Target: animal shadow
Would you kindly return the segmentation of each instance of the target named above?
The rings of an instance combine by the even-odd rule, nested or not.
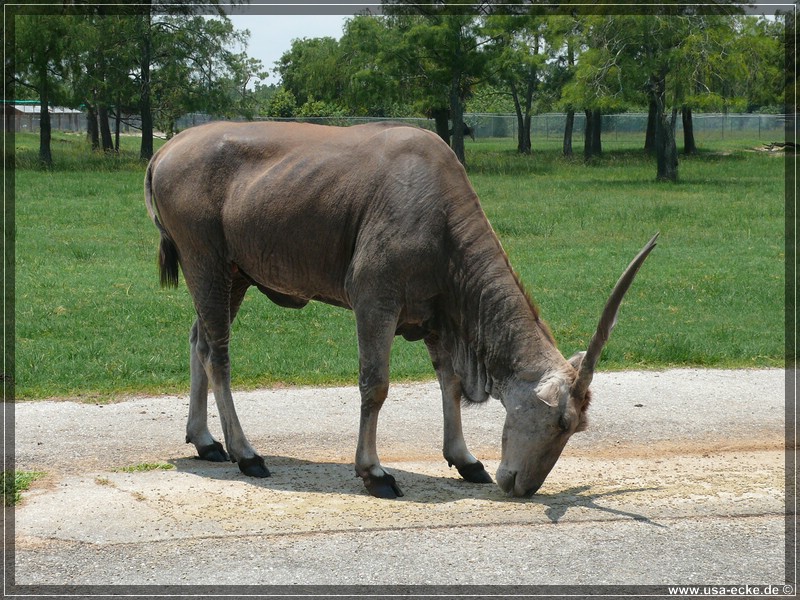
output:
[[[665,528],[666,526],[658,523],[643,515],[596,504],[596,500],[605,497],[658,489],[659,488],[643,488],[623,489],[591,494],[582,494],[592,487],[586,485],[567,489],[557,494],[551,495],[535,495],[530,500],[547,506],[545,513],[552,523],[558,523],[564,516],[570,508],[581,507],[624,517],[658,527]]]
[[[169,461],[178,471],[220,481],[239,481],[267,490],[304,493],[322,493],[369,496],[360,477],[356,477],[352,463],[311,461],[292,457],[278,456],[263,456],[271,474],[268,478],[252,478],[241,473],[236,465],[229,462],[210,462],[191,457],[174,459]],[[440,476],[425,474],[397,468],[387,463],[384,468],[394,476],[405,495],[397,500],[425,503],[443,503],[468,498],[481,498],[501,500],[506,496],[493,484],[476,484],[464,481],[453,467],[451,476],[447,470]]]
[[[582,507],[627,518],[658,527],[666,527],[643,515],[597,504],[597,500],[606,497],[657,489],[653,488],[622,489],[592,494],[586,492],[592,488],[586,485],[567,489],[553,494],[539,493],[528,499],[513,498],[507,495],[495,484],[476,484],[462,480],[454,468],[449,471],[443,470],[441,476],[419,473],[393,467],[388,464],[387,471],[394,475],[405,495],[395,501],[408,501],[425,504],[443,504],[465,499],[478,499],[507,503],[536,503],[546,507],[545,514],[552,523],[558,523],[571,508]],[[271,477],[261,479],[248,477],[241,473],[235,464],[210,462],[191,457],[177,459],[170,461],[179,471],[218,481],[242,482],[267,490],[284,492],[340,494],[367,497],[367,492],[360,478],[355,475],[352,463],[310,461],[286,456],[264,456],[265,460],[271,471]]]

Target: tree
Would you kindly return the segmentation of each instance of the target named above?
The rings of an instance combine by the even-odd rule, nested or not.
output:
[[[741,16],[735,20],[728,32],[729,41],[727,45],[729,61],[734,64],[728,69],[735,75],[734,97],[746,98],[746,108],[748,112],[765,108],[779,107],[783,102],[785,76],[795,70],[787,67],[794,64],[793,60],[787,56],[784,41],[794,38],[786,35],[787,27],[782,17],[773,20],[752,16]],[[789,63],[784,63],[789,58]]]
[[[645,149],[654,151],[657,96],[670,95],[674,112],[680,108],[684,135],[684,153],[691,154],[697,150],[692,119],[693,107],[711,111],[751,110],[764,106],[779,106],[782,87],[782,48],[781,41],[783,26],[781,22],[736,14],[737,7],[729,7],[712,14],[681,14],[668,17],[670,23],[663,22],[662,31],[672,31],[671,60],[651,72],[650,95],[651,112]],[[653,36],[648,36],[651,54],[662,54],[663,50]],[[670,124],[674,127],[674,115]]]
[[[149,160],[154,154],[153,133],[151,70],[154,50],[153,45],[153,14],[151,8],[148,4],[144,11],[134,18],[136,37],[139,43],[138,64],[139,108],[141,119],[141,130],[140,159]]]
[[[142,134],[140,156],[149,160],[153,152],[154,119],[169,133],[173,132],[176,117],[193,109],[223,115],[253,114],[255,105],[247,89],[247,81],[256,75],[262,76],[260,62],[230,48],[246,44],[246,34],[236,34],[227,18],[211,19],[191,15],[192,2],[174,2],[167,7],[151,4],[109,8],[105,5],[71,6],[53,14],[21,14],[16,18],[15,82],[35,92],[42,106],[40,155],[44,165],[52,162],[49,146],[49,105],[56,100],[73,106],[84,105],[89,115],[90,138],[94,147],[113,148],[108,115],[115,112],[117,137],[123,98],[131,98],[141,116]],[[168,7],[172,14],[163,14]]]
[[[340,48],[337,40],[331,37],[305,38],[292,40],[291,49],[283,54],[277,64],[277,70],[280,74],[283,87],[293,95],[298,105],[302,105],[314,99],[330,102],[334,102],[343,95],[346,77],[343,73]]]
[[[580,21],[574,16],[554,16],[550,23],[557,35],[561,37],[561,45],[564,53],[555,64],[556,85],[560,96],[564,85],[574,77],[576,49],[580,32]],[[562,148],[562,154],[566,157],[573,156],[572,139],[574,126],[575,106],[568,102],[564,107],[565,111],[565,124]]]
[[[606,16],[592,15],[583,17],[569,29],[573,49],[578,45],[582,51],[575,59],[576,65],[571,71],[571,77],[565,85],[562,93],[561,102],[571,107],[583,107],[585,116],[584,141],[584,159],[588,160],[601,153],[602,112],[617,112],[624,109],[628,101],[628,87],[627,74],[631,68],[632,58],[623,52],[631,45],[628,17],[619,15]],[[580,37],[576,38],[576,32],[580,32]]]
[[[343,34],[339,41],[340,59],[345,80],[341,101],[351,114],[380,117],[395,116],[399,113],[408,113],[411,109],[404,101],[405,92],[403,82],[406,78],[403,73],[396,70],[397,65],[393,60],[393,54],[401,42],[401,29],[392,25],[389,19],[360,15],[348,20],[345,25]]]
[[[413,89],[417,91],[418,105],[427,113],[436,119],[437,133],[449,143],[462,164],[466,164],[464,141],[463,115],[465,103],[476,81],[482,76],[487,56],[478,50],[484,42],[480,35],[479,24],[473,15],[450,11],[445,4],[441,10],[435,10],[423,17],[412,17],[404,21],[402,43],[396,54],[397,60],[415,83]],[[444,127],[445,110],[449,111],[451,129]]]
[[[68,34],[70,22],[60,15],[31,14],[15,16],[15,69],[14,82],[18,85],[28,88],[37,96],[40,106],[40,127],[39,160],[46,167],[52,166],[50,107],[64,96],[64,88],[59,84],[65,73],[64,57],[67,45],[71,42]]]
[[[650,115],[646,146],[655,150],[658,181],[676,181],[678,177],[678,165],[675,132],[677,112],[685,97],[686,75],[682,70],[688,58],[686,40],[698,22],[694,16],[679,14],[656,14],[647,16],[631,15],[616,15],[585,18],[588,49],[581,54],[571,92],[574,100],[580,101],[594,112],[586,117],[590,125],[598,128],[600,120],[594,111],[623,106],[627,103],[638,103],[645,98],[650,108]],[[599,139],[599,133],[594,132],[586,137],[588,145]],[[594,147],[587,154],[594,153]]]
[[[203,112],[223,116],[241,115],[251,109],[247,101],[246,82],[260,70],[260,62],[247,59],[246,55],[232,51],[231,47],[244,42],[243,35],[235,32],[231,23],[227,19],[181,16],[165,16],[153,31],[153,42],[154,54],[152,63],[150,89],[157,102],[153,111],[157,124],[170,138],[176,131],[176,121],[182,115],[191,112]]]
[[[290,93],[301,107],[307,105],[312,112],[346,112],[352,115],[389,116],[396,114],[409,93],[406,83],[410,77],[395,59],[401,36],[401,28],[393,25],[389,19],[362,15],[347,20],[340,41],[330,38],[296,39],[277,63],[285,90]]]
[[[271,97],[267,111],[267,115],[271,117],[286,118],[294,117],[297,109],[297,104],[294,95],[288,90],[283,87],[279,87]]]
[[[227,111],[229,115],[235,112],[248,119],[252,119],[261,112],[261,99],[258,91],[266,87],[261,82],[268,77],[268,72],[264,70],[264,65],[260,60],[249,57],[244,51],[238,54],[230,53],[228,61],[228,67],[230,71],[229,82],[231,101]],[[250,81],[253,81],[253,89],[250,88]],[[249,36],[249,30],[245,33]]]
[[[129,77],[130,66],[135,57],[135,52],[130,40],[132,34],[130,18],[120,14],[109,14],[104,5],[97,5],[92,12],[74,17],[70,35],[74,43],[64,58],[70,70],[65,82],[71,90],[70,106],[83,105],[87,108],[90,138],[93,147],[108,151],[119,148],[119,127],[121,98],[131,97],[135,93]],[[113,140],[109,124],[109,116],[113,112],[116,119],[116,140]]]
[[[132,43],[136,44],[137,56],[135,68],[132,74],[138,86],[138,105],[141,118],[141,135],[140,158],[148,161],[153,156],[153,125],[153,97],[151,73],[153,62],[157,57],[159,48],[153,44],[164,37],[158,35],[164,21],[163,15],[186,16],[192,14],[196,0],[174,0],[170,3],[160,4],[151,2],[131,6],[134,33]],[[214,7],[217,15],[223,19],[227,19],[217,0],[211,0],[210,5]]]
[[[499,15],[487,17],[484,33],[493,41],[487,46],[490,59],[489,68],[494,78],[508,89],[513,100],[518,126],[518,140],[517,149],[519,153],[527,154],[531,153],[531,122],[534,97],[538,90],[542,77],[542,73],[548,57],[545,51],[546,46],[547,18],[536,15]]]

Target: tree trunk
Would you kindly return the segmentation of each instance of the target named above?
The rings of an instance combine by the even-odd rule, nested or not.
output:
[[[524,154],[531,154],[532,150],[531,128],[532,124],[532,104],[533,96],[536,90],[536,80],[533,76],[528,82],[525,98],[523,125],[523,130],[522,143],[518,151]]]
[[[691,107],[684,105],[682,108],[682,120],[684,140],[684,154],[689,155],[697,154],[697,148],[695,142],[693,128],[692,111]]]
[[[121,119],[120,102],[118,97],[117,105],[114,110],[115,120],[114,150],[118,155],[120,150],[120,137]]]
[[[584,147],[584,159],[587,161],[592,158],[592,144],[593,126],[592,122],[593,118],[593,111],[589,109],[585,109]]]
[[[42,165],[48,168],[52,167],[51,138],[51,126],[49,108],[49,91],[46,66],[40,70],[40,79],[41,83],[40,94],[40,127],[39,160]]]
[[[102,148],[104,152],[109,152],[114,150],[114,147],[110,129],[108,108],[105,106],[100,106],[98,114],[100,133]]]
[[[563,143],[563,156],[571,158],[573,155],[572,140],[574,125],[574,120],[575,112],[573,107],[569,106],[567,110]],[[567,63],[570,71],[572,71],[575,65],[573,41],[570,36],[567,45]]]
[[[100,144],[99,139],[97,112],[94,106],[87,103],[87,137],[90,142],[92,150],[94,151],[98,149]]]
[[[658,105],[659,101],[663,101],[666,90],[666,80],[664,76],[650,75],[650,88],[647,95],[649,100],[647,112],[647,129],[644,140],[644,152],[649,156],[655,156],[657,152],[656,149],[656,129],[658,129]]]
[[[450,147],[449,119],[449,109],[432,109],[430,112],[431,116],[434,120],[436,132]]]
[[[152,43],[151,14],[148,9],[143,16],[141,22],[142,27],[140,67],[141,73],[140,108],[141,118],[141,135],[140,158],[144,160],[149,160],[154,152],[150,71],[152,56]]]
[[[645,145],[644,146],[645,153],[652,156],[655,152],[655,135],[656,129],[657,109],[655,100],[651,99],[649,103],[648,117],[647,121]]]
[[[655,139],[657,166],[657,181],[663,181],[678,182],[678,162],[674,131],[677,109],[673,110],[672,122],[668,121],[666,112],[664,86],[659,86],[660,93],[656,96],[657,112]],[[663,83],[665,76],[661,76],[661,82]]]
[[[657,180],[676,182],[678,177],[678,168],[677,151],[674,136],[665,115],[661,115],[657,123],[656,140],[657,170]]]
[[[602,115],[601,110],[597,109],[593,111],[592,120],[592,140],[591,138],[592,152],[592,156],[600,156],[602,152],[601,134],[602,130]]]
[[[530,136],[528,131],[527,140],[528,147],[527,151],[525,150],[526,144],[526,126],[522,105],[516,84],[512,81],[510,84],[510,88],[512,99],[514,104],[517,121],[517,153],[526,154],[530,152]]]
[[[563,155],[566,157],[573,157],[572,139],[574,124],[574,110],[570,107],[566,114],[566,118],[563,143]]]
[[[521,154],[530,154],[532,150],[532,140],[531,131],[532,117],[531,113],[533,96],[536,90],[537,82],[534,76],[529,79],[525,90],[525,94],[524,98],[520,98],[520,94],[516,84],[511,80],[509,84],[517,118],[517,132],[518,144],[517,151]]]
[[[523,117],[521,134],[518,140],[518,153],[529,155],[532,151],[531,126],[532,119],[529,111],[526,111],[526,113]]]
[[[454,76],[451,82],[450,97],[450,101],[452,129],[453,133],[451,143],[451,147],[461,164],[466,166],[464,139],[463,105],[460,94],[460,82],[459,77]]]

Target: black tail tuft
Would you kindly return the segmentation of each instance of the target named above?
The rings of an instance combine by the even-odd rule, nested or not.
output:
[[[179,258],[177,248],[173,242],[162,234],[158,261],[161,287],[167,287],[178,288]]]

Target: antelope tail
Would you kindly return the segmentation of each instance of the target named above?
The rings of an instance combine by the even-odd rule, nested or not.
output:
[[[161,236],[158,259],[161,287],[170,287],[174,288],[178,287],[179,257],[177,248],[159,219],[152,188],[152,160],[146,170],[144,187],[145,191],[145,204],[149,215],[159,232]]]

